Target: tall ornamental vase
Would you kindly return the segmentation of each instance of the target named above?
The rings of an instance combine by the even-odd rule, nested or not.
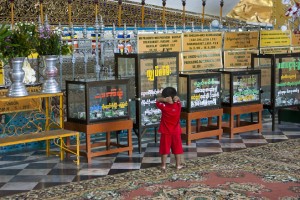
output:
[[[12,84],[9,87],[8,91],[7,96],[12,97],[18,97],[27,96],[28,94],[24,83],[23,82],[24,76],[25,78],[25,73],[22,68],[23,67],[24,57],[20,57],[16,58],[11,59],[11,63],[12,71],[9,72]]]
[[[45,80],[42,86],[42,93],[56,93],[61,92],[61,89],[55,78],[57,77],[58,71],[56,67],[56,65],[58,57],[57,55],[49,55],[44,57],[44,62],[46,66],[44,70]]]

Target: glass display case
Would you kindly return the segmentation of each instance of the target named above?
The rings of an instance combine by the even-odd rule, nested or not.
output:
[[[129,118],[129,103],[130,99],[128,97],[128,84],[129,82],[126,78],[121,80],[97,81],[66,81],[67,113],[67,121],[80,123],[87,124],[104,121],[114,120],[124,118]]]
[[[261,70],[245,69],[225,69],[220,71],[222,74],[222,83],[221,104],[225,106],[233,106],[246,104],[253,103],[261,103]]]
[[[291,107],[300,105],[300,53],[291,53],[289,54],[266,54],[262,55],[252,54],[251,66],[255,69],[260,69],[262,72],[262,88],[263,92],[262,97],[262,102],[265,108],[280,108]]]
[[[170,86],[177,89],[178,77],[179,61],[178,52],[165,52],[163,53],[155,53],[133,54],[115,54],[115,60],[116,66],[115,70],[116,74],[119,78],[125,78],[130,79],[130,87],[129,96],[135,99],[135,104],[133,109],[130,103],[131,111],[130,116],[134,123],[135,132],[139,135],[139,147],[140,145],[140,140],[144,129],[150,127],[157,127],[160,122],[161,113],[159,109],[157,109],[155,104],[157,96],[161,95],[163,89]]]
[[[182,104],[182,111],[191,112],[206,109],[216,108],[220,107],[221,98],[221,73],[217,72],[189,72],[180,74],[179,75],[178,93]]]

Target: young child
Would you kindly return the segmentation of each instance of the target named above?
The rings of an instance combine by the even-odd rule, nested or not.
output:
[[[176,169],[182,169],[181,160],[181,155],[183,152],[181,136],[180,118],[181,108],[181,104],[177,95],[176,89],[172,87],[166,87],[162,92],[162,97],[156,99],[156,106],[162,111],[162,115],[160,125],[158,130],[161,134],[160,141],[160,147],[159,151],[161,155],[161,168],[166,170],[166,160],[169,153],[170,155],[170,148],[175,156],[176,164]]]

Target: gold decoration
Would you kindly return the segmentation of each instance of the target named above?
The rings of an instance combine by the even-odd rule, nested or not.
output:
[[[273,0],[241,0],[233,9],[232,11],[227,14],[227,17],[233,18],[249,22],[268,23],[273,23],[272,18],[273,5]]]

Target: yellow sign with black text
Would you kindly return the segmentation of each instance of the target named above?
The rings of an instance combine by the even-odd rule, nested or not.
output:
[[[214,49],[221,49],[222,47],[222,32],[193,32],[189,33],[184,33],[183,36],[183,42],[182,44],[183,48],[182,48],[184,52],[189,51],[209,50]]]
[[[291,33],[289,30],[285,31],[277,30],[262,30],[264,31],[260,31],[260,47],[264,47],[289,46],[291,45]]]
[[[137,36],[138,52],[139,53],[147,53],[166,52],[180,52],[181,50],[181,34],[141,34]]]
[[[239,48],[253,48],[257,49],[258,47],[258,32],[225,32],[224,37],[224,50],[234,49]]]

